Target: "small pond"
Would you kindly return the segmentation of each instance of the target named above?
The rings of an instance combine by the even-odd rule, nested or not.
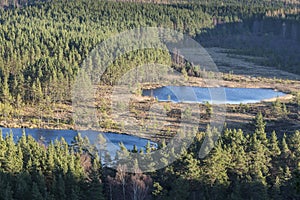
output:
[[[179,102],[184,102],[203,103],[208,102],[218,104],[237,104],[244,103],[242,104],[253,103],[257,103],[263,100],[274,98],[287,95],[285,93],[277,91],[273,89],[259,88],[233,88],[225,87],[207,88],[203,87],[181,86],[165,86],[160,88],[143,90],[143,96],[151,96],[156,98],[160,101],[170,101],[178,103]],[[214,99],[214,101],[211,100]]]
[[[0,128],[4,137],[11,132],[13,133],[14,139],[17,142],[22,135],[23,131],[25,131],[26,135],[30,135],[36,140],[43,143],[48,144],[52,141],[58,139],[64,138],[67,143],[70,144],[75,136],[80,132],[81,136],[83,137],[87,136],[91,144],[95,144],[98,140],[98,135],[101,134],[106,140],[107,149],[111,156],[114,156],[120,148],[119,143],[123,143],[127,149],[132,150],[134,145],[136,145],[138,149],[145,148],[148,142],[149,141],[152,147],[157,147],[157,144],[153,142],[146,139],[135,136],[115,133],[105,133],[93,131],[86,131],[64,130],[59,130],[39,129],[35,129],[7,128]]]

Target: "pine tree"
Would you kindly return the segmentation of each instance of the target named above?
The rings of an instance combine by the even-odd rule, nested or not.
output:
[[[268,199],[268,193],[267,189],[266,178],[261,171],[257,171],[259,172],[253,176],[253,182],[252,180],[251,185],[248,189],[248,191],[246,194],[249,199],[254,199],[263,200]]]
[[[279,99],[277,98],[275,102],[273,104],[273,112],[275,116],[281,116],[282,114],[282,105]]]
[[[120,150],[118,151],[117,152],[118,159],[120,164],[125,164],[122,162],[126,162],[126,160],[131,160],[129,159],[130,153],[123,143],[122,142],[118,145],[120,145]]]
[[[277,136],[275,131],[273,131],[270,140],[269,138],[268,146],[272,157],[276,157],[280,155],[281,153],[278,143],[278,141]]]
[[[92,164],[90,175],[89,175],[91,180],[89,181],[88,196],[89,198],[97,200],[104,200],[103,191],[103,186],[101,182],[101,167],[100,160],[97,154],[96,154]]]
[[[106,153],[108,153],[107,148],[107,143],[106,138],[102,135],[104,134],[99,134],[98,137],[98,146],[97,146],[99,153],[100,159],[105,158]]]
[[[257,136],[258,139],[261,140],[262,144],[267,145],[268,142],[265,130],[266,124],[266,123],[263,118],[263,116],[261,112],[259,112],[256,116],[254,120],[255,122],[255,128],[256,126],[255,132]]]
[[[208,157],[204,160],[205,166],[204,170],[205,178],[208,184],[212,185],[216,184],[217,185],[221,184],[226,186],[230,183],[228,181],[227,168],[229,167],[230,157],[227,151],[222,148],[221,142],[218,142],[217,146],[214,147],[214,148]]]
[[[195,158],[193,152],[189,153],[188,153],[184,156],[183,163],[184,168],[183,173],[182,175],[185,179],[190,180],[196,181],[200,179],[200,169],[199,167],[200,161]]]
[[[74,137],[71,143],[74,147],[75,152],[79,152],[77,153],[81,154],[83,153],[84,145],[85,147],[84,140],[81,135],[82,134],[78,133],[77,136]]]
[[[70,169],[69,169],[66,174],[65,177],[65,188],[67,199],[74,200],[72,199],[79,200],[80,196],[80,190],[78,186],[80,184],[78,184],[79,182]],[[88,198],[87,195],[86,197]]]
[[[138,150],[136,145],[134,145],[133,148],[132,153],[138,153]]]
[[[300,131],[295,131],[294,135],[293,133],[292,135],[289,142],[289,146],[292,153],[293,163],[296,169],[299,166],[297,166],[300,161]]]
[[[291,152],[288,145],[286,141],[286,136],[285,133],[282,139],[281,148],[281,154],[280,156],[282,164],[286,165],[287,163],[289,166],[290,162],[289,159],[290,161]]]
[[[279,177],[277,176],[276,175],[275,182],[272,187],[271,194],[272,192],[271,197],[274,199],[282,199],[281,192],[281,188],[280,190],[281,184],[281,182]]]
[[[293,173],[293,180],[291,182],[291,186],[294,192],[292,193],[294,194],[293,197],[295,199],[299,199],[300,197],[300,164],[299,162],[297,168]]]
[[[10,93],[8,81],[8,77],[6,76],[4,76],[1,89],[1,95],[2,93],[1,99],[5,106],[6,105],[10,105],[12,100],[12,97]]]
[[[46,177],[47,179],[51,179],[53,170],[54,170],[55,166],[55,160],[54,162],[55,156],[55,152],[54,145],[52,142],[48,145],[47,154],[46,163],[46,167],[45,171]]]
[[[145,148],[146,150],[147,155],[148,154],[151,153],[151,146],[150,141],[148,141]]]
[[[265,180],[266,177],[265,177],[269,172],[269,167],[270,169],[271,165],[270,163],[271,159],[269,156],[269,152],[267,148],[263,145],[261,141],[256,139],[257,138],[255,133],[251,136],[250,145],[250,150],[249,155],[251,160],[250,171],[251,176],[256,176],[257,178],[256,177],[257,181],[259,179],[262,181],[260,182],[264,184],[266,183],[262,180]]]
[[[5,139],[6,144],[5,163],[3,167],[5,170],[6,171],[10,173],[16,173],[21,171],[23,167],[23,160],[22,162],[23,157],[21,149],[18,149],[13,139],[13,136],[12,131]]]
[[[154,182],[153,185],[153,189],[152,194],[154,198],[155,199],[159,199],[163,194],[163,188],[160,184],[159,182]]]

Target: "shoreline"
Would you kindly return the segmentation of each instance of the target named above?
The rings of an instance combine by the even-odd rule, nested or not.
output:
[[[152,139],[154,138],[149,137],[145,137],[133,134],[123,132],[111,131],[113,130],[107,131],[102,131],[90,129],[83,130],[67,129],[59,129],[35,128],[28,128],[24,127],[20,128],[12,127],[6,127],[0,126],[0,129],[3,135],[3,129],[8,129],[12,131],[12,133],[14,133],[12,129],[21,129],[26,131],[27,130],[34,130],[57,131],[68,131],[80,133],[89,131],[99,133],[109,134],[113,134],[129,136],[135,137],[141,139],[149,140],[151,142],[156,143],[158,142]]]
[[[36,108],[34,106],[30,107],[30,105],[24,106],[20,112],[21,114],[17,117],[13,115],[5,119],[3,116],[0,122],[0,127],[7,128],[18,128],[37,129],[60,130],[72,130],[76,131],[77,129],[81,130],[80,128],[76,128],[76,125],[72,124],[72,105],[62,104],[55,104],[52,113],[45,113],[42,110],[43,116],[38,116]],[[252,104],[251,102],[247,105],[256,107],[254,106],[261,104],[273,102],[277,99],[284,101],[289,101],[294,97],[291,93],[299,91],[300,85],[300,81],[294,80],[289,80],[281,82],[277,80],[257,77],[249,77],[238,75],[231,75],[231,80],[226,80],[224,73],[221,80],[218,80],[213,84],[218,83],[218,87],[243,88],[254,88],[271,89],[286,93],[286,95],[274,98],[261,100],[261,102]],[[188,77],[187,86],[196,87],[214,87],[214,84],[207,86],[204,78]],[[104,128],[100,126],[91,130],[102,132],[111,132],[120,134],[131,135],[140,137],[138,134],[130,133],[120,130],[120,127],[116,128]],[[109,102],[111,97],[112,86],[98,86],[99,93],[105,101]],[[135,103],[143,103],[147,105],[153,103],[153,99],[144,96],[134,95]],[[167,138],[165,135],[141,134],[143,138],[158,142],[162,138]],[[142,90],[159,88],[165,86],[162,84],[147,83],[141,86]],[[172,104],[172,102],[159,102],[161,103]],[[138,113],[135,117],[138,117]],[[138,122],[141,119],[137,119]]]

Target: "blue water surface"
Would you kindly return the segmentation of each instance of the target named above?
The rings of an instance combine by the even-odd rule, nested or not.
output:
[[[180,102],[184,102],[203,103],[207,102],[215,104],[237,104],[244,103],[242,104],[253,103],[257,103],[263,100],[274,98],[286,95],[285,93],[277,91],[272,89],[260,88],[235,88],[223,87],[207,88],[203,87],[181,86],[166,86],[154,89],[143,90],[143,96],[151,96],[156,98],[160,101],[170,101],[178,103]]]
[[[4,137],[9,133],[13,133],[14,140],[16,143],[25,131],[25,135],[31,135],[34,139],[47,145],[52,141],[59,140],[63,137],[67,143],[70,144],[76,135],[80,133],[82,137],[87,136],[91,144],[97,144],[98,140],[98,135],[101,134],[106,140],[106,147],[110,155],[115,155],[120,148],[119,143],[123,143],[127,149],[132,150],[134,145],[136,145],[138,149],[144,149],[148,142],[149,141],[152,147],[157,147],[157,144],[147,139],[135,136],[115,133],[108,132],[106,133],[94,131],[86,131],[64,130],[37,129],[5,128],[0,128]]]

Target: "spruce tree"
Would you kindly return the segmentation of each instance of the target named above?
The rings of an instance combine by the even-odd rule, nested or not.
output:
[[[261,112],[259,112],[256,116],[254,120],[254,124],[256,129],[255,128],[255,132],[256,134],[258,139],[261,140],[262,144],[267,145],[268,142],[265,130],[266,124],[265,120],[264,122],[263,116]]]
[[[277,136],[275,131],[273,131],[268,143],[269,150],[271,154],[271,156],[275,158],[276,157],[280,155],[281,153],[278,143],[278,141]]]

